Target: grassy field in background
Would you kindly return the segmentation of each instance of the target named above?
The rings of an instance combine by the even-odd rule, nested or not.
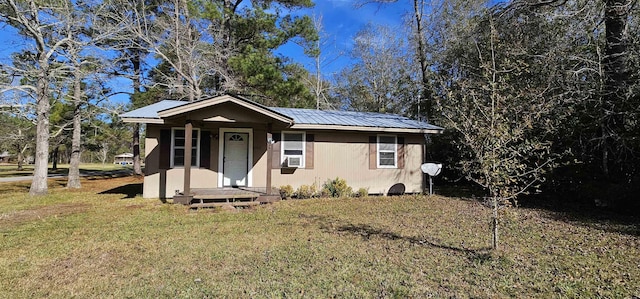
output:
[[[23,170],[17,170],[17,164],[0,164],[0,178],[7,177],[30,176],[33,174],[34,166],[31,164],[27,164],[23,165]],[[103,164],[99,163],[81,163],[80,168],[81,172],[86,171],[110,171],[126,169],[131,168],[131,166],[124,166],[108,163]],[[49,174],[62,174],[66,175],[68,172],[69,164],[58,164],[56,170],[52,170],[52,164],[49,164]]]
[[[486,248],[490,245],[489,224],[490,210],[475,201],[437,196],[371,197],[367,198],[291,200],[244,210],[228,211],[209,209],[196,211],[139,197],[142,182],[140,178],[124,177],[112,179],[84,179],[82,191],[64,190],[64,180],[50,180],[50,196],[28,197],[28,183],[0,183],[0,298],[69,297],[118,297],[148,298],[155,297],[300,298],[457,297],[501,298],[512,297],[556,298],[629,298],[640,295],[640,240],[638,222],[612,221],[575,217],[570,214],[533,209],[509,209],[502,212],[501,250],[492,252]]]

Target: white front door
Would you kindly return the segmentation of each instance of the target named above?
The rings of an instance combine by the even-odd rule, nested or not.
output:
[[[225,132],[224,135],[223,171],[223,186],[231,186],[235,187],[240,186],[247,186],[248,174],[249,171],[248,166],[249,157],[248,153],[249,147],[249,133],[237,132]]]

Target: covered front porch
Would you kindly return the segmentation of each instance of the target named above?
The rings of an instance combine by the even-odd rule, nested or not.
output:
[[[158,184],[148,184],[158,189],[159,197],[173,197],[173,202],[198,207],[210,207],[227,205],[248,206],[274,200],[271,184],[272,133],[273,129],[281,130],[291,125],[292,119],[234,97],[225,96],[192,103],[157,112],[161,122],[147,128],[147,142],[155,137],[157,144],[147,157],[148,162],[159,161],[157,168],[148,167],[149,181],[145,176],[145,185],[157,178]]]

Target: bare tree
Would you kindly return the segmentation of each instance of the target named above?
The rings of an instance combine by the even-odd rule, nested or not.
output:
[[[499,219],[498,210],[500,205],[528,192],[531,188],[544,181],[544,174],[553,167],[553,162],[557,155],[551,152],[552,144],[550,137],[555,129],[558,120],[550,117],[557,106],[554,98],[549,96],[548,86],[531,85],[528,89],[522,88],[521,84],[532,84],[528,80],[531,70],[526,66],[537,59],[522,53],[522,49],[500,39],[504,34],[499,28],[504,28],[507,23],[501,23],[500,27],[495,25],[493,12],[488,12],[484,20],[469,32],[476,39],[468,50],[476,53],[463,54],[468,58],[449,67],[462,72],[465,76],[451,77],[443,77],[442,89],[445,97],[439,109],[446,121],[445,126],[454,129],[460,136],[456,143],[464,153],[459,165],[467,178],[483,187],[488,191],[493,212],[492,221],[492,248],[497,249],[499,244],[498,223]]]
[[[385,113],[405,113],[406,103],[418,89],[411,66],[411,57],[407,52],[406,42],[404,38],[395,34],[396,31],[388,27],[369,25],[359,32],[355,38],[355,44],[350,56],[356,61],[353,65],[345,67],[337,76],[335,92],[339,98],[343,99],[343,105],[357,111],[371,111]]]
[[[35,128],[33,123],[22,115],[19,110],[13,109],[3,109],[0,113],[0,118],[2,125],[0,128],[0,148],[7,149],[16,154],[17,158],[17,169],[22,171],[25,158],[25,154],[33,145],[32,141],[34,137]]]
[[[80,173],[79,167],[80,163],[82,143],[81,137],[82,131],[83,107],[87,105],[88,101],[85,89],[90,85],[83,82],[87,77],[100,72],[103,64],[98,61],[94,58],[82,54],[90,47],[94,47],[100,44],[105,37],[109,36],[108,32],[102,32],[90,35],[85,34],[90,24],[95,22],[90,19],[94,19],[95,13],[100,11],[100,6],[91,7],[83,3],[78,3],[74,8],[66,10],[64,31],[69,41],[65,46],[60,49],[59,57],[64,57],[65,61],[68,66],[71,82],[70,94],[72,110],[72,132],[71,153],[67,187],[74,189],[81,188]]]
[[[103,165],[105,164],[108,157],[109,151],[110,151],[110,147],[108,142],[104,142],[100,144],[99,157],[99,159]]]
[[[20,34],[32,42],[32,50],[34,54],[33,69],[16,69],[17,76],[34,78],[34,83],[18,83],[4,89],[23,92],[35,100],[36,124],[36,143],[33,180],[29,192],[32,195],[46,194],[48,189],[47,182],[48,172],[49,130],[49,111],[50,103],[49,82],[53,72],[51,64],[57,50],[70,41],[67,36],[59,34],[55,31],[59,21],[59,14],[68,8],[63,3],[54,1],[43,3],[32,0],[23,1],[7,0],[0,3],[0,20],[18,30]]]
[[[313,18],[313,25],[319,36],[316,42],[316,46],[312,51],[312,53],[308,53],[313,59],[312,71],[309,76],[305,78],[305,82],[313,93],[316,101],[316,109],[336,109],[334,101],[330,97],[329,95],[333,88],[332,84],[324,77],[328,74],[323,74],[323,69],[338,59],[343,53],[334,48],[330,48],[335,44],[330,40],[330,36],[323,30],[323,17],[321,15]]]
[[[211,27],[211,23],[204,19],[192,17],[190,9],[187,2],[183,0],[175,0],[158,4],[158,9],[149,9],[143,1],[127,0],[114,0],[109,3],[112,7],[108,15],[102,17],[106,20],[102,26],[117,26],[122,30],[119,38],[120,44],[113,47],[130,49],[135,48],[142,49],[160,58],[171,67],[171,73],[162,73],[160,69],[155,70],[165,79],[155,84],[164,84],[176,98],[182,98],[192,101],[203,97],[202,83],[212,76],[221,76],[225,78],[224,82],[230,86],[234,84],[234,79],[220,71],[225,69],[220,66],[223,51],[217,48],[216,43],[205,43],[205,41],[220,40],[221,36],[211,35],[217,31]]]
[[[408,33],[407,37],[411,44],[413,52],[413,57],[420,67],[416,70],[418,74],[420,83],[417,97],[413,96],[407,104],[412,106],[408,111],[410,115],[414,115],[418,118],[427,121],[431,121],[433,114],[434,98],[432,95],[433,92],[431,68],[436,61],[432,58],[434,50],[429,45],[437,42],[436,34],[444,32],[446,27],[440,26],[444,24],[439,23],[438,17],[443,16],[442,11],[449,6],[457,6],[459,2],[466,2],[464,1],[438,0],[410,0],[412,11],[408,12],[405,18],[407,24],[411,31]],[[355,6],[359,8],[368,5],[386,5],[399,2],[398,0],[363,0],[355,2]],[[471,3],[475,3],[480,1],[465,1]]]

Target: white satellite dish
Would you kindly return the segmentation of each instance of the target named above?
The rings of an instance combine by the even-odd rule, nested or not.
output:
[[[425,163],[421,165],[421,168],[422,172],[427,174],[430,176],[437,176],[441,171],[442,167],[442,163]]]
[[[422,172],[429,175],[429,189],[430,195],[433,194],[433,186],[432,177],[437,175],[441,172],[442,168],[442,163],[425,163],[420,166]]]

